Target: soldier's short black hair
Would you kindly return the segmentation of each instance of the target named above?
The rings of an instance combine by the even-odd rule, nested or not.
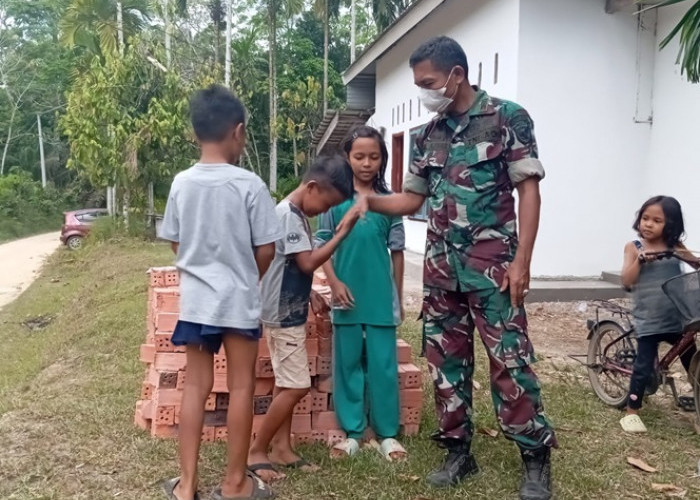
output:
[[[193,94],[190,100],[190,117],[194,131],[198,139],[203,142],[217,142],[223,140],[229,131],[245,121],[245,109],[239,99],[228,89],[219,85],[212,85],[208,88],[199,90]]]
[[[313,163],[306,173],[303,178],[304,183],[314,181],[324,188],[332,188],[336,190],[346,199],[351,198],[354,192],[352,170],[347,160],[340,155],[336,154],[331,156],[319,156]]]
[[[445,73],[449,73],[454,67],[459,66],[463,68],[466,76],[468,76],[469,72],[467,57],[464,51],[457,41],[447,36],[438,36],[429,39],[420,45],[412,54],[409,60],[409,64],[411,68],[420,63],[427,60],[431,61],[435,68]]]
[[[665,224],[662,233],[662,238],[669,248],[675,248],[683,238],[685,231],[681,205],[675,198],[668,196],[654,196],[646,201],[642,206],[638,212],[633,228],[641,238],[640,226],[643,215],[647,208],[653,205],[660,205],[664,214],[665,220]]]

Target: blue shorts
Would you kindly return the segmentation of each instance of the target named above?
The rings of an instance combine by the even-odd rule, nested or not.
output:
[[[220,350],[222,343],[224,334],[236,334],[246,338],[252,341],[256,341],[260,339],[263,331],[260,327],[251,329],[242,329],[213,326],[179,320],[172,336],[171,341],[175,346],[190,345],[197,345],[205,347],[210,353],[215,354]]]

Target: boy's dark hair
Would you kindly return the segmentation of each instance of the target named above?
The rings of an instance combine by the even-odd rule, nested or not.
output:
[[[466,76],[468,77],[469,71],[467,57],[461,46],[452,38],[445,36],[438,36],[429,39],[420,45],[412,54],[409,60],[409,64],[411,68],[420,63],[426,60],[430,60],[435,68],[445,73],[449,73],[454,67],[459,66],[463,68]]]
[[[193,128],[198,139],[203,142],[215,142],[222,141],[230,130],[241,123],[245,123],[245,109],[241,102],[231,91],[220,85],[213,85],[209,87],[195,92],[190,99],[190,115]]]
[[[336,190],[346,199],[351,198],[354,192],[352,170],[347,160],[340,155],[336,154],[331,156],[321,156],[316,159],[303,177],[303,183],[314,181],[324,188],[332,188]]]
[[[343,145],[343,149],[349,157],[354,141],[359,138],[369,138],[377,140],[380,150],[382,159],[379,171],[373,182],[373,188],[375,192],[386,194],[390,192],[386,184],[385,175],[388,162],[388,149],[380,132],[374,128],[366,125],[362,125],[356,127],[349,132],[348,136]]]
[[[682,211],[680,203],[674,198],[669,196],[655,196],[646,201],[637,213],[637,217],[633,225],[633,228],[641,238],[640,229],[640,225],[643,214],[648,207],[654,205],[660,205],[665,217],[665,225],[661,236],[669,248],[674,248],[681,240],[685,232]]]

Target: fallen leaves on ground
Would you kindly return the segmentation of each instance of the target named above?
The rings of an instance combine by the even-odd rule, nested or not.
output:
[[[645,472],[652,473],[657,471],[657,469],[651,466],[641,459],[633,457],[627,457],[627,463]]]

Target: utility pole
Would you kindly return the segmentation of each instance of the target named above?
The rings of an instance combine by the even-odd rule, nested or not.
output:
[[[40,161],[41,166],[42,188],[46,188],[47,181],[46,180],[46,169],[44,152],[42,127],[40,115],[41,114],[37,113],[37,120],[39,139]]]

